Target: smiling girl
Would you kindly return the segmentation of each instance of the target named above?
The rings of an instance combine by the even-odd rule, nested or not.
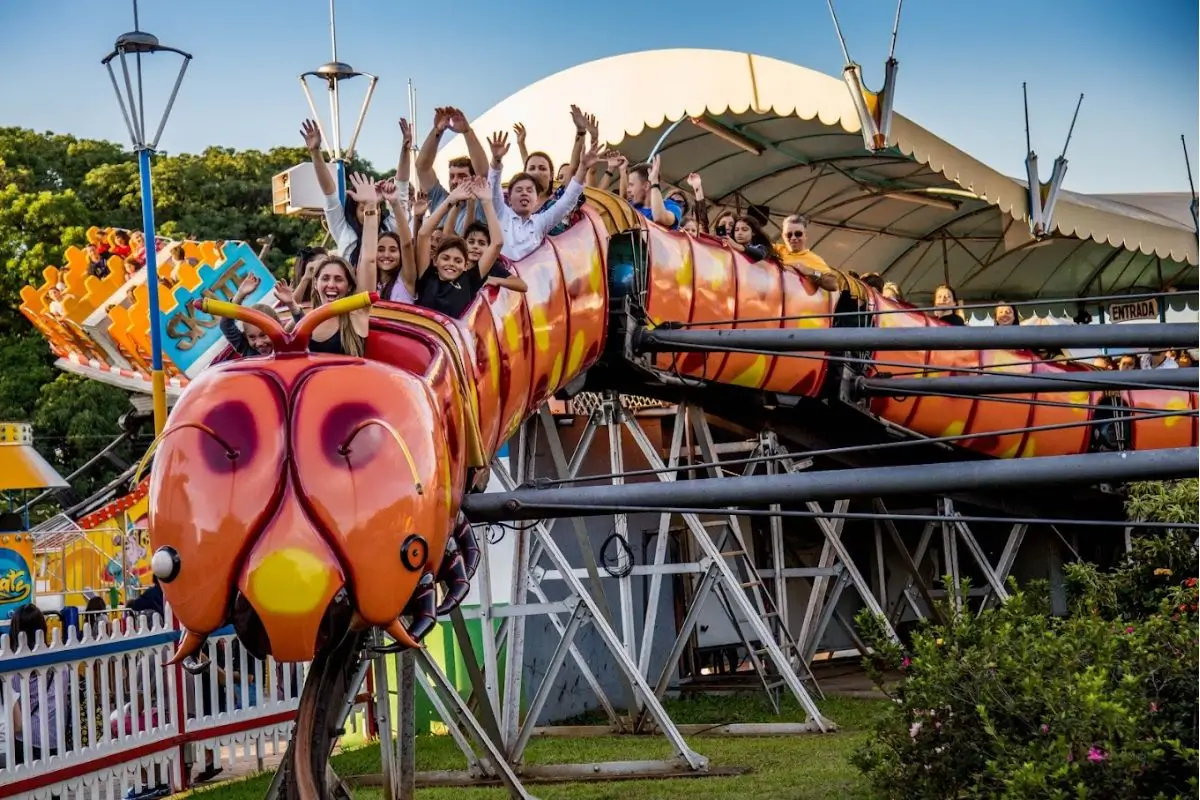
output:
[[[378,255],[380,193],[375,183],[367,176],[355,174],[350,176],[351,187],[347,189],[347,196],[353,199],[362,211],[362,236],[356,268],[341,257],[333,256],[326,258],[317,269],[313,283],[312,303],[315,308],[376,286],[377,259]],[[369,325],[370,308],[364,308],[326,320],[316,327],[311,336],[309,349],[313,352],[359,356],[364,354]]]

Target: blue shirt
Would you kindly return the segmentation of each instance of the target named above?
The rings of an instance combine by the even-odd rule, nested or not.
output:
[[[682,207],[677,203],[668,199],[663,199],[665,209],[673,215],[674,220],[669,229],[677,229],[681,223],[683,215]],[[648,205],[636,206],[634,207],[647,218],[653,221],[653,209]]]

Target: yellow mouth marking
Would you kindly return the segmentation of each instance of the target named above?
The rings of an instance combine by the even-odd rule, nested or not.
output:
[[[312,611],[325,598],[331,577],[328,567],[315,555],[304,549],[291,547],[278,550],[267,555],[250,574],[249,584],[250,594],[264,612],[288,615],[301,615]]]

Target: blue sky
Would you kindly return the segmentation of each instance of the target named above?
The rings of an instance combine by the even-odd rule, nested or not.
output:
[[[1025,151],[1020,82],[1029,81],[1034,144],[1043,164],[1043,180],[1064,139],[1078,93],[1087,94],[1070,149],[1067,188],[1083,192],[1184,191],[1188,187],[1178,135],[1186,133],[1195,169],[1198,116],[1197,42],[1198,16],[1196,0],[1003,0],[909,0],[904,9],[897,54],[901,62],[897,110],[1007,175],[1022,176]],[[433,104],[457,104],[472,118],[526,85],[570,66],[619,53],[671,46],[750,51],[838,75],[843,60],[824,0],[768,0],[750,5],[697,1],[654,4],[621,0],[572,6],[557,0],[443,1],[338,0],[339,58],[382,77],[358,149],[379,168],[394,159],[398,142],[395,118],[407,112],[407,80],[413,78],[424,123]],[[295,76],[329,60],[328,0],[140,0],[142,28],[196,56],[160,146],[170,152],[197,151],[209,145],[262,148],[299,143],[298,124],[309,112]],[[128,0],[0,0],[0,62],[7,79],[0,83],[0,123],[128,142],[101,60],[117,35],[133,27]],[[894,11],[892,0],[838,0],[836,7],[853,57],[865,66],[869,86],[879,87]],[[348,89],[343,113],[352,120],[362,96]],[[152,71],[158,92],[174,64]]]

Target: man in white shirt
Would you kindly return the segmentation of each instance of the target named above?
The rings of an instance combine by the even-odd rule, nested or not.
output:
[[[509,149],[507,134],[502,132],[493,135],[489,140],[492,156],[489,174],[489,180],[494,206],[503,230],[504,243],[501,254],[510,260],[517,261],[535,251],[564,216],[562,209],[574,208],[584,189],[587,171],[600,159],[601,144],[594,139],[590,148],[582,154],[576,172],[558,200],[539,213],[534,213],[538,207],[537,183],[529,173],[519,173],[510,180],[508,204],[504,200],[501,184],[502,161]]]

